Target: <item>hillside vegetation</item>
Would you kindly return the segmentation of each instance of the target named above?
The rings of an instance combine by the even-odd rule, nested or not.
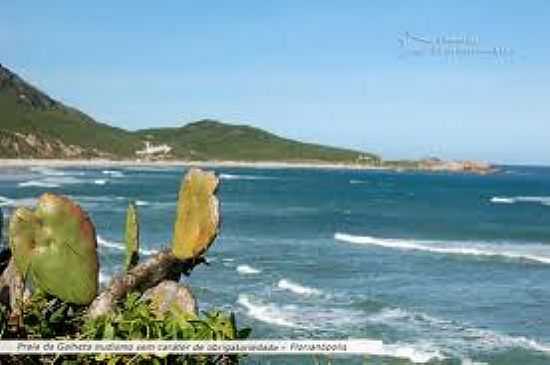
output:
[[[55,100],[28,83],[8,69],[0,65],[0,158],[67,158],[154,159],[207,160],[331,162],[351,163],[378,160],[378,156],[357,151],[300,142],[280,137],[260,129],[248,126],[227,124],[211,120],[204,120],[192,123],[179,128],[163,128],[134,131],[129,131],[98,122],[82,112]],[[137,154],[136,152],[144,149],[147,141],[151,147],[165,145],[165,151]]]

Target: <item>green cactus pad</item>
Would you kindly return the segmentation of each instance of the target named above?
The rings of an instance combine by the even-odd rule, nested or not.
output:
[[[125,265],[125,269],[128,270],[135,266],[139,260],[139,220],[138,216],[137,209],[134,203],[130,203],[127,210],[126,215],[125,237],[126,249]]]
[[[186,175],[180,189],[172,243],[172,251],[175,256],[182,260],[199,258],[209,247],[217,236],[219,223],[219,205],[217,197],[215,195],[219,182],[215,174],[211,172],[207,172],[194,168],[189,171]]]
[[[94,227],[87,215],[80,207],[67,198],[48,193],[41,196],[34,211],[27,208],[19,208],[14,214],[9,226],[10,240],[10,245],[17,268],[24,275],[30,277],[35,287],[57,297],[66,302],[78,304],[88,304],[96,297],[98,286],[98,261],[96,249],[97,245]]]

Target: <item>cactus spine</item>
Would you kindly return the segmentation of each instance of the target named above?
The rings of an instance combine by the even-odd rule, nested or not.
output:
[[[126,214],[125,239],[126,249],[125,266],[125,270],[128,271],[138,263],[139,259],[139,219],[136,205],[132,202],[129,203]]]

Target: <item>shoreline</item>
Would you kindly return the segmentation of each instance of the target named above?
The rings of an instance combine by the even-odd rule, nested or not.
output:
[[[371,165],[363,165],[328,163],[288,162],[266,161],[257,162],[245,161],[193,161],[177,160],[151,161],[129,160],[118,160],[96,159],[88,160],[80,159],[74,160],[52,159],[0,159],[0,168],[5,167],[133,167],[137,166],[150,167],[156,166],[161,167],[214,167],[263,168],[284,169],[288,168],[309,169],[334,169],[357,170],[394,170],[390,168]]]
[[[306,169],[329,170],[369,171],[412,172],[443,173],[485,175],[497,173],[499,169],[495,166],[478,164],[470,162],[444,162],[413,167],[407,166],[382,166],[362,164],[339,163],[272,161],[220,161],[216,160],[206,161],[171,160],[148,161],[140,160],[76,159],[72,160],[60,159],[0,159],[0,168],[9,167],[13,168],[22,167],[78,167],[82,168],[93,167],[189,167],[216,168],[245,168],[268,169]]]

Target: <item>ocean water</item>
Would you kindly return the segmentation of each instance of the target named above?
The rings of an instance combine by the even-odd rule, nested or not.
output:
[[[203,309],[220,308],[236,311],[239,325],[253,327],[253,339],[331,339],[364,338],[382,340],[388,357],[371,357],[368,363],[395,364],[392,355],[404,358],[396,363],[427,362],[437,364],[550,364],[550,168],[503,167],[501,173],[488,176],[370,171],[274,169],[216,169],[222,179],[219,192],[223,220],[221,234],[207,255],[210,265],[198,267],[188,279]],[[0,168],[0,204],[7,212],[19,205],[32,205],[41,193],[50,191],[70,196],[88,211],[97,228],[101,258],[101,277],[104,282],[121,268],[123,257],[122,234],[125,210],[129,200],[137,201],[140,213],[143,257],[153,254],[170,240],[178,188],[185,168],[137,168],[86,169]],[[311,358],[248,358],[248,363],[313,363]],[[336,357],[332,363],[365,363],[362,357]]]

